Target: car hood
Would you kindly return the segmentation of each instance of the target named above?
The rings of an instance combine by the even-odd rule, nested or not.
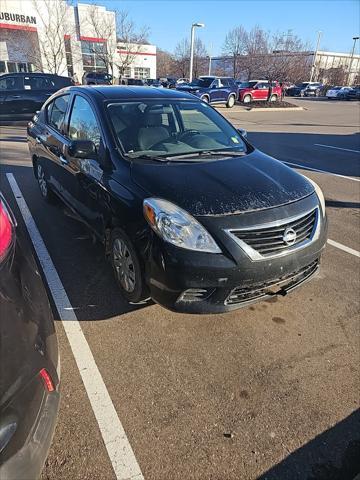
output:
[[[222,160],[193,163],[168,163],[142,162],[138,160],[132,163],[131,174],[135,183],[145,190],[148,195],[170,201],[196,216],[211,215],[227,215],[265,209],[287,204],[305,197],[313,193],[314,188],[304,177],[282,163],[256,150],[245,157],[233,157]]]

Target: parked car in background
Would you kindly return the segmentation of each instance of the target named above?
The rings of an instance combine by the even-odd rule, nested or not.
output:
[[[159,78],[160,82],[162,83],[163,87],[168,88],[172,88],[172,89],[176,88],[176,84],[177,80],[175,77],[161,77],[163,78]]]
[[[112,265],[116,281],[123,297],[130,302],[139,302],[150,295],[158,303],[172,310],[188,313],[216,313],[230,311],[277,294],[283,296],[315,275],[326,240],[327,225],[324,196],[315,183],[284,164],[255,149],[233,125],[208,104],[182,90],[96,86],[92,88],[72,87],[53,96],[43,107],[35,123],[28,126],[28,143],[36,177],[44,200],[49,201],[55,193],[89,226],[102,243]],[[60,104],[62,113],[53,123],[52,114]]]
[[[188,84],[189,83],[189,79],[187,78],[179,78],[178,80],[177,78],[176,84],[177,86],[185,84]]]
[[[147,79],[146,81],[146,85],[153,87],[160,88],[164,88],[160,80],[154,79]]]
[[[303,82],[303,83],[295,85],[294,87],[291,87],[287,89],[286,94],[289,96],[318,96],[322,93],[323,86],[321,83],[317,82]]]
[[[252,80],[240,83],[239,88],[239,93],[238,100],[244,103],[249,103],[255,101],[264,101],[268,99],[269,91],[269,82],[265,80]],[[276,101],[282,98],[281,92],[281,88],[278,82],[272,82],[272,90],[271,94],[270,101]]]
[[[100,85],[102,84],[107,85],[111,85],[112,83],[112,77],[110,74],[103,72],[85,72],[82,81],[83,85]]]
[[[145,86],[147,85],[147,81],[145,79],[127,78],[123,78],[120,80],[120,84],[122,85],[135,86]]]
[[[0,310],[1,314],[0,331],[0,478],[4,480],[31,479],[38,479],[47,456],[56,423],[59,404],[59,363],[57,339],[51,310],[39,270],[21,228],[17,226],[15,217],[0,192]]]
[[[226,104],[227,108],[232,108],[234,106],[238,96],[238,88],[233,78],[229,77],[202,76],[201,78],[195,79],[190,83],[177,86],[177,90],[191,93],[207,103],[214,104]]]
[[[345,98],[348,100],[360,100],[360,85],[359,85],[350,89],[346,94]]]
[[[0,76],[0,120],[10,121],[15,120],[30,120],[48,98],[58,90],[64,87],[73,85],[74,83],[71,78],[51,74],[37,73],[13,73],[11,74],[4,74]]]
[[[334,86],[327,90],[326,95],[327,98],[330,99],[342,99],[346,98],[346,96],[347,92],[351,90],[351,87],[339,86]]]

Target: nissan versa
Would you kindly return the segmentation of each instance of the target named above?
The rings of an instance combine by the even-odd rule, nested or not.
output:
[[[110,258],[121,293],[129,302],[138,302],[149,295],[158,303],[172,310],[193,313],[211,313],[228,311],[272,295],[283,295],[311,278],[318,270],[321,253],[326,241],[327,226],[324,197],[319,187],[313,182],[276,160],[255,149],[244,136],[211,106],[190,94],[174,90],[137,87],[94,86],[90,87],[69,87],[54,94],[28,125],[28,142],[35,173],[43,199],[50,201],[59,196],[95,233],[105,246],[105,253]]]

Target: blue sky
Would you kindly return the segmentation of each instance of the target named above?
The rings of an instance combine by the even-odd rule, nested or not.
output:
[[[206,27],[196,32],[208,48],[212,43],[212,55],[217,55],[221,53],[221,48],[227,31],[238,25],[242,25],[248,29],[257,24],[266,30],[286,33],[289,29],[299,36],[315,50],[318,29],[323,32],[320,48],[338,52],[350,52],[353,44],[352,36],[359,36],[360,1],[356,0],[305,0],[301,1],[283,0],[274,1],[268,0],[254,0],[250,1],[234,0],[155,0],[77,0],[81,3],[94,3],[105,6],[109,9],[127,10],[137,25],[148,25],[150,29],[150,42],[155,44],[160,48],[173,51],[177,43],[183,38],[190,35],[190,27],[193,22],[204,22]],[[359,53],[359,41],[356,51]]]

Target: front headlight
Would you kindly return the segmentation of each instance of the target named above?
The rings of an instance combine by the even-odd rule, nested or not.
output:
[[[304,175],[304,176],[313,186],[318,197],[321,207],[323,215],[324,217],[325,215],[325,199],[322,191],[318,184],[309,178]]]
[[[185,249],[213,253],[221,253],[220,249],[212,237],[200,223],[188,213],[179,207],[165,200],[154,198],[149,198],[144,200],[143,204],[144,216],[153,230],[164,240],[172,244]]]

